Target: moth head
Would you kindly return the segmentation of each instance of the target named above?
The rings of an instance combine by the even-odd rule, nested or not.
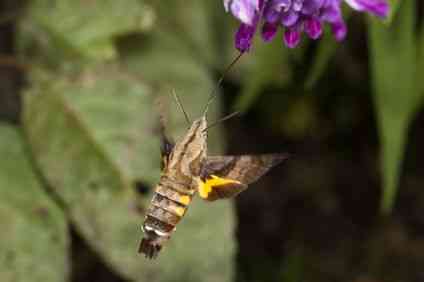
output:
[[[206,133],[207,123],[206,116],[203,116],[198,119],[194,121],[189,131],[196,132],[198,133],[196,134],[205,135]]]
[[[165,138],[162,138],[161,143],[161,170],[163,170],[167,167],[169,159],[174,147],[174,143],[170,143],[172,142]]]
[[[206,127],[207,127],[207,123],[206,116],[201,116],[203,117],[199,118],[199,130],[204,131],[205,131]]]

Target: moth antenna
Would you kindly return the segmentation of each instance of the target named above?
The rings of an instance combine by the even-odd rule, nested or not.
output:
[[[237,62],[242,56],[244,53],[245,52],[240,52],[226,68],[222,74],[214,88],[209,97],[203,112],[203,116],[206,116],[210,105],[212,101],[216,98],[218,89],[222,83],[222,82],[227,74],[231,69]]]
[[[235,112],[234,112],[214,122],[204,129],[203,131],[206,131],[211,128],[222,122],[232,118],[233,117],[241,113],[239,112],[241,111],[237,111]]]
[[[179,97],[176,92],[175,89],[172,89],[172,93],[177,104],[180,109],[183,113],[187,123],[190,127],[191,123],[191,122],[186,111],[185,110],[179,98]]]

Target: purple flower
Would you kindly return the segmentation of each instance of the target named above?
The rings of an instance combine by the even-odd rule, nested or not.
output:
[[[235,37],[236,48],[241,52],[245,52],[249,50],[258,25],[262,23],[262,39],[267,42],[273,39],[277,33],[279,26],[284,30],[283,40],[288,48],[294,48],[299,44],[303,32],[312,39],[317,39],[321,37],[324,24],[329,24],[333,34],[338,41],[343,40],[347,32],[347,28],[342,16],[341,9],[342,0],[224,0],[224,5],[225,9],[233,14],[242,23]],[[389,6],[386,0],[344,0],[349,6],[358,11],[367,12],[379,17],[386,17],[389,11]]]

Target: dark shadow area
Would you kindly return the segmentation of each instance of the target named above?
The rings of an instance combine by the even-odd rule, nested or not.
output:
[[[408,149],[405,158],[397,203],[392,217],[384,218],[379,215],[380,198],[379,146],[372,98],[368,93],[366,53],[358,53],[354,60],[355,64],[349,71],[349,65],[340,65],[336,56],[327,75],[316,88],[324,90],[315,96],[296,97],[296,89],[285,89],[289,98],[284,97],[284,90],[277,95],[272,88],[264,92],[245,115],[225,123],[229,154],[288,152],[294,156],[272,171],[235,200],[238,223],[236,234],[238,244],[236,281],[362,281],[400,281],[421,282],[424,278],[424,239],[423,235],[424,221],[422,210],[424,203],[424,191],[422,187],[424,171],[421,163],[424,157],[420,144],[424,143],[424,111],[421,110],[410,129]],[[280,120],[287,118],[287,109],[283,105],[296,103],[299,99],[304,99],[312,104],[313,120],[301,136],[274,126],[273,119]],[[227,108],[223,115],[229,113],[239,90],[237,86],[226,83],[224,104]],[[337,56],[344,56],[347,50],[340,50]]]
[[[101,259],[99,255],[94,252],[78,234],[72,226],[71,231],[71,260],[72,266],[71,273],[71,277],[70,281],[74,282],[91,281],[114,282],[128,282],[128,280],[124,280],[120,275],[116,273]]]
[[[18,61],[15,55],[16,27],[18,18],[21,10],[25,3],[25,1],[0,1],[0,119],[14,123],[18,123],[21,104],[19,92],[23,85],[24,69],[22,65]]]

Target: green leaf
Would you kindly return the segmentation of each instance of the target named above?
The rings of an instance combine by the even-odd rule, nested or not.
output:
[[[418,91],[420,91],[421,95],[421,97],[424,97],[424,81],[421,77],[421,76],[424,72],[424,22],[422,22],[420,32],[418,35],[417,47],[418,61],[417,79],[417,83]]]
[[[0,241],[0,281],[16,281],[47,282],[66,281],[68,274],[68,241],[66,220],[62,210],[50,199],[37,179],[27,155],[19,132],[14,128],[5,124],[0,124],[0,154],[2,158],[0,165],[0,220],[1,224]]]
[[[185,132],[187,125],[180,110],[176,105],[171,95],[171,90],[175,89],[188,113],[192,120],[199,118],[205,105],[206,101],[214,87],[214,83],[209,76],[211,76],[203,64],[194,58],[191,49],[186,44],[182,43],[178,35],[159,30],[156,32],[147,36],[131,37],[121,42],[119,50],[122,63],[131,72],[136,74],[143,73],[143,79],[155,88],[154,91],[156,96],[160,98],[159,101],[162,105],[163,114],[168,117],[168,128],[174,136],[180,136]],[[208,131],[210,148],[212,152],[218,152],[222,146],[219,125],[212,130]],[[212,121],[218,116],[219,108],[219,100],[211,104],[209,112],[209,120]]]
[[[400,0],[388,0],[390,7],[390,13],[387,20],[388,23],[392,23],[399,9],[399,7],[402,1]]]
[[[142,4],[142,1],[136,0],[127,0],[124,4],[118,1],[110,0],[96,1],[38,0],[29,2],[28,16],[23,27],[30,31],[36,39],[50,46],[50,49],[60,48],[54,52],[62,52],[81,55],[85,57],[99,60],[110,59],[116,56],[116,52],[114,46],[114,38],[121,35],[128,33],[142,30],[151,25],[151,11]]]
[[[419,99],[419,93],[416,87],[416,73],[417,69],[416,56],[416,42],[414,33],[415,13],[415,1],[404,1],[401,5],[399,11],[390,28],[374,20],[370,25],[370,50],[371,66],[373,78],[374,96],[376,111],[382,149],[381,162],[383,178],[383,194],[381,206],[383,213],[389,213],[393,207],[399,182],[400,170],[406,141],[408,126],[416,111]]]
[[[219,203],[213,207],[196,201],[178,227],[177,231],[161,252],[157,262],[152,262],[137,254],[137,247],[142,235],[140,227],[151,195],[145,198],[135,194],[133,187],[134,181],[141,181],[151,186],[159,179],[159,139],[153,132],[158,122],[154,101],[166,92],[166,100],[172,103],[167,83],[175,80],[182,97],[184,104],[189,112],[200,111],[207,98],[207,92],[212,84],[207,74],[199,65],[179,51],[178,44],[174,45],[173,56],[182,68],[171,68],[168,59],[153,40],[138,51],[132,48],[131,65],[118,67],[114,64],[91,66],[78,73],[52,73],[33,70],[32,88],[26,93],[23,120],[32,151],[42,172],[57,194],[64,202],[79,232],[104,260],[125,277],[138,281],[229,281],[231,276],[233,247],[232,234],[232,210],[228,202]],[[180,133],[187,128],[182,114],[173,110],[168,123],[177,126],[171,130]],[[128,60],[129,53],[121,46],[122,57]]]
[[[285,282],[295,282],[304,280],[303,278],[305,271],[305,263],[304,254],[300,251],[292,251],[292,252],[288,254],[287,258],[284,264],[283,271],[283,277],[282,281]]]
[[[201,61],[213,66],[217,66],[217,61],[222,61],[222,55],[217,51],[222,42],[218,36],[225,30],[217,28],[222,19],[225,15],[222,3],[217,1],[200,1],[194,0],[178,1],[173,0],[169,1],[148,1],[154,8],[157,13],[159,18],[164,20],[158,21],[157,27],[170,33],[177,34],[181,42],[183,42],[189,47],[192,52],[192,56],[194,56]]]

